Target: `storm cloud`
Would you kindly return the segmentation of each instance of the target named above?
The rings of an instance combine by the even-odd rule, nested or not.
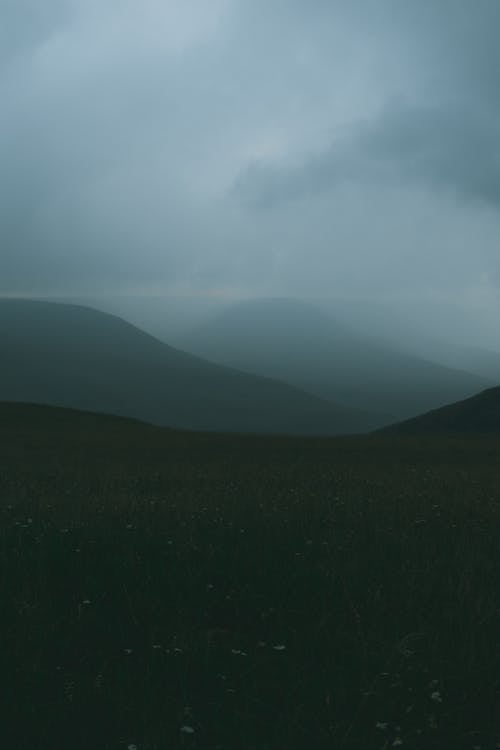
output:
[[[0,164],[0,293],[67,294],[129,292],[217,294],[229,290],[242,295],[277,294],[320,296],[332,294],[440,296],[444,299],[473,298],[494,308],[498,300],[500,261],[497,245],[500,226],[500,90],[496,82],[500,53],[495,36],[500,23],[498,2],[457,0],[316,2],[246,0],[176,1],[86,0],[0,0]]]
[[[288,166],[255,164],[248,167],[235,184],[235,191],[256,205],[262,207],[277,202],[329,190],[347,183],[371,186],[396,185],[401,188],[414,185],[437,190],[447,190],[458,198],[477,200],[496,209],[500,207],[500,118],[493,113],[487,118],[470,113],[466,108],[447,108],[414,107],[398,104],[387,109],[380,117],[369,123],[352,124],[350,135],[341,138],[328,149],[297,166]]]

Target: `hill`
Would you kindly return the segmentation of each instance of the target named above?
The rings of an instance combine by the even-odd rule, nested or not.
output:
[[[399,434],[454,434],[458,433],[469,434],[493,434],[500,435],[500,387],[495,387],[486,390],[472,397],[429,412],[412,419],[385,428],[380,432]]]
[[[7,401],[41,403],[132,417],[155,424],[195,430],[321,434],[354,432],[376,426],[375,420],[368,415],[334,405],[289,385],[207,362],[169,346],[114,316],[81,306],[43,302],[0,299],[0,341],[2,349],[2,366],[0,370],[0,400]]]
[[[233,305],[176,342],[184,349],[213,361],[265,376],[278,378],[319,396],[352,407],[392,416],[380,418],[379,425],[400,419],[404,419],[473,394],[491,385],[489,381],[477,375],[447,367],[398,350],[377,339],[361,335],[347,325],[339,323],[327,313],[306,302],[285,299],[247,301]]]
[[[437,361],[451,367],[460,368],[479,375],[490,380],[496,384],[500,383],[500,352],[479,347],[470,347],[448,346],[438,343],[432,353],[433,357]]]

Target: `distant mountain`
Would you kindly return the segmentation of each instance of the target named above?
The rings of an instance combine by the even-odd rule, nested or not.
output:
[[[379,424],[406,418],[471,395],[491,385],[490,381],[477,375],[447,367],[398,350],[380,340],[363,336],[345,324],[340,324],[328,314],[308,303],[289,299],[248,300],[234,305],[176,341],[183,349],[216,362],[285,381],[319,396],[345,405],[382,414]]]
[[[442,345],[436,345],[434,352],[428,353],[433,359],[451,367],[460,368],[476,374],[482,377],[490,380],[496,384],[500,384],[500,352],[490,350],[480,347],[471,347],[448,346]]]
[[[490,324],[484,325],[485,321],[478,315],[468,315],[462,306],[448,303],[420,303],[417,310],[414,303],[404,304],[400,301],[392,303],[366,299],[336,299],[322,300],[319,304],[337,320],[353,326],[368,338],[383,340],[390,348],[405,352],[454,369],[458,369],[473,373],[495,384],[500,384],[500,338],[495,346]],[[486,339],[490,341],[488,345],[480,343]]]
[[[429,412],[412,419],[385,428],[379,433],[396,434],[451,434],[455,433],[468,434],[489,434],[494,433],[500,435],[500,386],[486,390],[472,397]]]
[[[376,426],[376,420],[368,415],[335,405],[289,385],[210,363],[166,345],[117,317],[81,306],[34,301],[3,299],[0,303],[0,400],[54,405],[132,417],[159,425],[199,430],[309,434],[338,434],[367,430]]]

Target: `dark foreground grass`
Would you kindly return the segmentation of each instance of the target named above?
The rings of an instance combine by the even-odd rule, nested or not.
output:
[[[108,748],[229,750],[358,749],[485,749],[500,747],[500,598],[499,594],[500,440],[377,438],[318,440],[212,436],[169,432],[117,420],[27,411],[4,419],[0,432],[1,702],[0,742],[10,749]]]

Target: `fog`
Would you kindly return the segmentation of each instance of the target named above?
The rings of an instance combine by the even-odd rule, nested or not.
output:
[[[491,0],[364,0],[299,2],[295,0],[185,0],[178,2],[111,0],[0,0],[0,164],[0,294],[83,300],[123,315],[163,337],[175,336],[236,299],[282,296],[309,299],[370,332],[425,350],[436,339],[500,349],[496,325],[500,315],[500,90],[498,86],[500,4]]]

